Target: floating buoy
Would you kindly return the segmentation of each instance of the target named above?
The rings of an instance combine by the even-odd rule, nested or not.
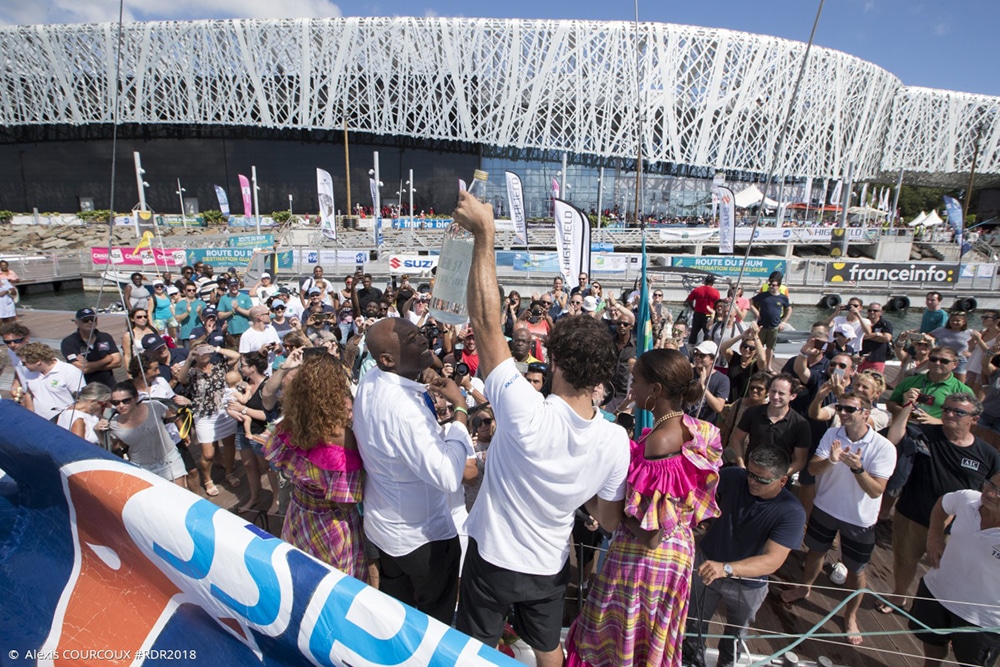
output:
[[[906,311],[910,306],[910,301],[908,297],[904,295],[892,296],[888,301],[887,306],[888,311],[902,312]]]
[[[967,313],[970,313],[975,311],[978,305],[977,300],[972,297],[965,297],[956,299],[951,309],[953,311],[963,311]]]

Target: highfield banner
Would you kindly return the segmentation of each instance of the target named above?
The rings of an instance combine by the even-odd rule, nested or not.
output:
[[[827,283],[892,282],[951,284],[956,282],[959,274],[957,265],[925,263],[845,262],[829,262],[826,266],[825,279]]]

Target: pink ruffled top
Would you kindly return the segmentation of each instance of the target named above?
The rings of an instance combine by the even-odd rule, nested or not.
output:
[[[362,501],[365,476],[361,457],[357,450],[347,449],[336,443],[322,443],[308,450],[297,447],[291,440],[288,433],[277,433],[270,438],[263,448],[265,458],[286,475],[294,485],[298,498],[320,505],[335,503],[354,504]]]
[[[681,421],[693,437],[685,442],[677,455],[651,460],[645,459],[644,444],[650,429],[645,429],[638,442],[631,442],[632,457],[627,480],[628,484],[624,512],[638,519],[642,528],[649,531],[663,530],[665,536],[670,534],[679,526],[693,527],[702,521],[721,514],[714,497],[718,483],[722,450],[719,430],[711,424],[684,414]]]

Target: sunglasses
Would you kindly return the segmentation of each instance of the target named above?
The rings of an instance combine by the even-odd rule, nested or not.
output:
[[[542,301],[541,304],[546,307],[549,307],[554,304],[550,301]]]
[[[661,293],[654,293],[653,296],[656,297],[663,297],[663,294]]]
[[[485,417],[481,418],[477,418],[473,420],[473,427],[478,428],[483,425],[487,425],[488,426],[494,424],[494,419],[489,417]]]
[[[9,339],[4,341],[7,346],[10,346],[23,343],[27,337],[18,337],[20,338]]]
[[[111,399],[109,402],[111,405],[116,407],[122,405],[128,405],[133,402],[133,398],[129,397],[131,398],[119,399],[121,400]]]
[[[962,417],[971,416],[977,414],[974,412],[955,408],[947,407],[942,407],[941,409],[942,413],[949,413],[961,418]]]
[[[155,284],[154,289],[165,289],[165,286],[163,285],[156,285]]]
[[[742,345],[742,349],[746,351],[751,352],[756,350],[756,346]]]
[[[619,322],[618,324],[617,322],[617,326],[621,328],[630,328],[631,324],[623,322]]]
[[[570,302],[573,305],[581,305],[582,307],[583,301],[577,301],[575,300]]]
[[[832,362],[829,365],[833,367],[842,369],[846,370],[848,368],[848,364],[844,363]]]
[[[707,353],[703,353],[696,351],[693,354],[694,357],[701,358],[713,358],[714,356],[713,354]]]
[[[148,315],[136,315],[132,318],[136,320],[143,319],[148,319]]]
[[[839,413],[853,414],[862,408],[854,406],[838,404],[835,407],[835,411]]]
[[[771,484],[780,479],[780,477],[770,478],[765,478],[757,475],[747,470],[748,479],[762,485],[767,485]]]
[[[543,373],[547,372],[547,365],[543,363],[533,363],[528,364],[528,372],[538,372]]]
[[[195,289],[185,289],[185,293],[191,294],[195,294],[197,290]]]
[[[882,312],[881,309],[876,309],[871,308],[867,309],[867,312],[876,312],[874,313]]]
[[[934,363],[946,364],[950,364],[956,362],[952,359],[932,356],[927,360]]]
[[[754,393],[763,393],[767,391],[766,387],[762,386],[750,386],[749,388],[749,392]]]
[[[86,323],[91,323],[95,321],[97,319],[94,317],[87,317],[80,319],[79,322]]]

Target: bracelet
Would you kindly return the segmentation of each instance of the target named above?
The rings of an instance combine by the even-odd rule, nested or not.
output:
[[[905,403],[900,407],[904,408],[911,407],[915,405],[915,403],[914,401],[910,401]]]
[[[457,406],[454,408],[454,412],[461,412],[465,414],[468,418],[468,409],[463,406]]]
[[[862,466],[858,468],[850,468],[850,470],[853,474],[857,475],[861,474],[865,472],[865,470]]]

